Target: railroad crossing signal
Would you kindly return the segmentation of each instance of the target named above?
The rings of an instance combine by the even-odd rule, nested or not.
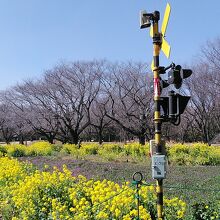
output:
[[[164,67],[159,65],[159,60],[160,50],[162,50],[166,57],[169,58],[170,54],[171,47],[165,39],[165,35],[170,14],[171,9],[169,4],[167,4],[160,33],[158,28],[160,17],[160,11],[155,11],[152,13],[147,13],[145,10],[141,11],[140,18],[140,28],[150,28],[150,35],[153,40],[153,61],[151,66],[153,71],[154,81],[154,117],[155,137],[154,141],[155,145],[155,154],[152,155],[152,176],[156,179],[157,183],[156,194],[157,192],[157,208],[158,220],[164,219],[163,204],[163,179],[166,178],[166,171],[165,162],[166,158],[165,153],[165,144],[161,137],[162,132],[161,130],[163,122],[170,122],[177,126],[180,122],[180,115],[183,113],[190,98],[189,96],[182,96],[172,91],[169,92],[167,97],[161,97],[161,92],[163,88],[167,87],[172,83],[177,89],[181,87],[183,79],[189,77],[193,71],[185,69],[182,69],[180,65],[174,66],[176,65],[172,63],[169,67]],[[165,73],[167,69],[171,69],[168,74],[168,80],[162,80],[160,75]],[[163,115],[161,115],[161,109],[163,109]]]

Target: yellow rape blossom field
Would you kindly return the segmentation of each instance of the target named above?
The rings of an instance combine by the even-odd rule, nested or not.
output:
[[[81,175],[74,177],[64,164],[62,172],[55,167],[52,172],[44,171],[40,171],[31,164],[26,162],[19,162],[15,159],[7,157],[0,157],[0,211],[2,219],[22,220],[41,219],[62,219],[85,220],[95,219],[103,220],[107,219],[124,220],[129,220],[137,218],[137,200],[135,197],[136,189],[128,181],[121,185],[105,179],[101,181],[96,181],[92,179],[87,179]],[[150,185],[145,185],[140,188],[140,219],[148,220],[155,219],[156,213],[155,201],[156,201],[155,187]],[[164,202],[166,219],[183,219],[186,208],[186,202],[176,198],[165,198]]]
[[[50,144],[47,142],[42,141],[33,143],[29,146],[14,144],[4,146],[0,146],[0,219],[7,220],[21,220],[25,219],[30,220],[70,219],[77,220],[103,220],[107,219],[114,220],[131,220],[138,219],[137,198],[135,185],[128,182],[118,184],[117,177],[112,179],[107,175],[103,178],[95,178],[96,180],[82,176],[77,170],[82,162],[81,160],[110,161],[115,164],[122,162],[121,166],[133,166],[132,164],[143,162],[150,165],[149,150],[149,144],[142,146],[137,143],[130,143],[126,144],[118,143],[107,143],[100,145],[97,143],[83,143],[79,146],[72,144]],[[210,191],[206,187],[204,197],[202,191],[197,191],[199,195],[192,201],[187,198],[192,198],[194,194],[190,192],[190,184],[184,190],[184,195],[180,193],[169,193],[170,189],[166,190],[165,196],[169,195],[169,198],[164,197],[164,212],[166,220],[173,220],[220,219],[220,214],[219,184],[220,176],[218,172],[218,166],[220,163],[220,147],[216,146],[211,146],[201,143],[184,144],[176,143],[168,143],[166,147],[168,159],[171,168],[176,167],[176,171],[180,170],[179,175],[184,174],[186,169],[191,170],[190,175],[201,175],[194,170],[206,171],[201,167],[208,168],[206,174],[209,179],[193,184],[201,189],[200,184],[210,185]],[[145,182],[141,185],[139,193],[140,205],[139,207],[140,219],[153,220],[157,218],[156,207],[156,196],[155,187]],[[51,166],[38,164],[39,161],[49,162],[53,165],[53,161],[66,160],[62,158],[67,158],[69,169],[60,163],[55,163],[59,168]],[[21,157],[20,161],[28,160],[35,162],[33,166],[30,162],[19,162],[15,157]],[[208,170],[214,171],[214,176],[207,174]],[[76,166],[75,175],[69,170]],[[184,176],[192,184],[191,176]],[[75,158],[70,161],[77,164],[73,166],[68,158]],[[107,167],[103,169],[105,171],[112,168]],[[87,173],[93,172],[89,169]],[[182,186],[178,186],[180,191]],[[185,169],[180,168],[185,166]]]
[[[42,141],[33,143],[29,146],[17,144],[8,145],[4,146],[0,146],[0,156],[6,155],[14,157],[33,156],[48,156],[60,154],[61,155],[70,155],[74,157],[81,158],[91,155],[96,155],[101,158],[108,161],[121,160],[125,158],[138,161],[147,159],[150,160],[149,155],[150,148],[148,143],[144,145],[141,145],[136,142],[132,143],[125,144],[119,143],[107,143],[100,145],[97,143],[82,143],[80,147],[76,145],[72,144],[51,144],[47,142]],[[171,164],[182,165],[220,165],[220,146],[209,146],[208,144],[200,143],[185,144],[175,143],[168,143],[166,147],[168,159]]]

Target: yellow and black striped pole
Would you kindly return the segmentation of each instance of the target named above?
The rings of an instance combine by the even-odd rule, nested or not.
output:
[[[154,65],[153,69],[154,81],[154,107],[155,109],[154,116],[155,136],[156,154],[161,155],[163,152],[163,146],[161,140],[161,130],[162,120],[160,116],[160,103],[159,103],[161,91],[160,90],[160,86],[159,65],[159,55],[161,47],[161,33],[159,33],[158,28],[158,22],[160,18],[160,13],[157,11],[155,11],[153,17],[154,15],[153,26],[153,51]],[[163,214],[163,179],[157,179],[157,185],[156,189],[157,197],[157,212],[158,218],[159,220],[164,219]]]
[[[166,176],[165,157],[165,145],[161,138],[161,134],[162,118],[160,114],[161,97],[160,73],[165,73],[160,71],[164,69],[159,65],[159,60],[160,50],[162,50],[167,57],[169,57],[170,51],[170,47],[164,38],[169,17],[170,11],[170,6],[171,5],[167,4],[161,29],[160,33],[158,25],[160,19],[160,15],[159,11],[155,11],[152,13],[147,13],[145,10],[141,11],[140,18],[140,28],[147,28],[151,27],[150,31],[150,35],[153,39],[153,66],[152,64],[154,83],[154,116],[155,136],[155,140],[151,140],[152,166],[152,175],[155,180],[156,178],[157,184],[156,190],[157,196],[157,215],[159,220],[164,220],[163,203],[163,180]],[[168,69],[167,67],[163,70]]]

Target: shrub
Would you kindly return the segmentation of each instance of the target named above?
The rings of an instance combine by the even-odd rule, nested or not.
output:
[[[62,149],[61,152],[68,154],[77,155],[77,149],[78,149],[76,145],[74,144],[64,144]]]
[[[25,152],[27,147],[23,145],[17,144],[13,144],[15,145],[7,145],[6,147],[7,151],[7,155],[9,156],[16,157],[21,157],[25,156]]]
[[[27,146],[16,144],[12,145],[0,146],[0,155],[6,155],[14,157],[31,156],[49,156],[55,153],[59,152],[72,155],[77,157],[79,156],[94,155],[98,154],[103,158],[107,160],[114,160],[124,156],[128,156],[140,160],[147,157],[149,153],[149,144],[144,145],[144,146],[137,143],[131,143],[123,145],[121,144],[115,143],[99,145],[98,143],[82,143],[80,148],[73,144],[63,144],[53,145],[47,142],[36,142],[31,145],[27,147]],[[209,146],[206,144],[199,143],[187,144],[178,144],[169,145],[167,148],[168,159],[170,163],[181,165],[220,165],[220,147]]]
[[[53,150],[52,145],[53,144],[49,144],[51,143],[44,141],[40,141],[42,142],[36,142],[32,144],[26,148],[26,155],[29,156],[49,156],[51,155]]]
[[[149,144],[143,145],[138,144],[140,143],[128,143],[130,144],[125,144],[124,147],[126,154],[126,155],[130,155],[134,157],[140,157],[147,156],[149,153]]]
[[[18,185],[19,181],[21,181],[28,175],[29,175],[33,174],[35,170],[32,164],[26,163],[21,163],[19,162],[15,159],[10,159],[7,157],[0,157],[0,214],[2,215],[3,219],[12,219],[13,214],[14,212],[13,208],[14,208],[13,202],[13,198],[11,194],[11,190]]]
[[[7,154],[7,150],[5,146],[1,146],[0,144],[0,152],[1,152],[3,156]]]
[[[121,145],[117,143],[112,144],[114,143],[105,143],[107,144],[103,144],[102,147],[108,152],[112,152],[118,154],[123,151],[123,149],[122,145]]]
[[[108,161],[112,161],[119,157],[119,155],[120,155],[122,151],[123,153],[123,148],[118,144],[114,143],[116,144],[108,143],[110,144],[104,144],[100,146],[98,150],[98,154],[103,158]]]
[[[192,206],[192,214],[194,219],[206,220],[215,219],[219,219],[220,217],[220,203],[219,205],[216,203],[205,203],[201,202],[203,203],[197,203]]]
[[[62,150],[63,146],[62,144],[53,144],[52,146],[52,150],[56,152],[60,152]]]
[[[220,164],[220,149],[219,147],[209,146],[207,144],[199,143],[194,143],[189,145],[181,144],[176,144],[169,146],[168,151],[169,162],[174,163],[181,165],[216,165]]]
[[[100,145],[96,143],[83,143],[79,150],[81,155],[94,155],[98,153],[98,148],[99,150]]]

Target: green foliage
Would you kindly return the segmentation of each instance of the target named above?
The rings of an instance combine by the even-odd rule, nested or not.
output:
[[[26,148],[26,155],[29,156],[50,156],[52,153],[53,149],[51,144],[47,142],[43,141],[39,142],[36,142],[27,147]]]
[[[195,143],[191,144],[187,144],[189,145],[183,144],[174,144],[168,147],[168,157],[170,162],[175,164],[182,165],[216,165],[220,164],[220,147],[209,146],[209,145],[201,143]]]
[[[77,146],[74,144],[64,144],[62,149],[61,152],[63,153],[70,154],[74,155],[77,154]]]
[[[56,152],[60,152],[62,150],[63,146],[62,144],[53,144],[52,146],[52,150]]]
[[[125,144],[124,147],[124,149],[126,153],[126,155],[130,155],[134,157],[141,157],[149,155],[149,144],[143,145],[138,144],[140,143],[128,143],[130,144]]]
[[[5,147],[1,147],[0,153],[1,152],[3,152],[3,154],[13,157],[33,156],[49,156],[52,154],[53,150],[52,146],[50,143],[41,141],[43,142],[36,142],[32,144],[29,146],[22,145],[20,144],[6,145]]]
[[[17,157],[21,157],[25,156],[26,148],[26,146],[18,144],[13,144],[15,145],[8,145],[6,146],[7,154],[8,156]]]
[[[116,143],[112,144],[108,143],[110,144],[104,144],[99,148],[98,153],[101,157],[108,161],[112,161],[117,159],[115,158],[118,158],[121,153],[124,150],[121,145]]]
[[[5,146],[1,146],[0,144],[0,152],[2,156],[3,156],[7,154],[7,150]]]
[[[86,143],[82,144],[82,145],[79,150],[80,151],[80,155],[96,155],[98,152],[99,146],[100,148],[99,144],[95,143]]]
[[[220,218],[220,204],[219,204],[216,202],[208,203],[197,203],[192,206],[192,213],[193,219],[206,220],[212,220],[216,219],[216,220]]]
[[[109,143],[101,145],[97,143],[82,143],[80,147],[76,145],[72,144],[63,144],[65,145],[57,144],[53,145],[47,142],[42,141],[40,142],[36,142],[29,146],[26,146],[18,144],[2,146],[0,146],[0,155],[6,155],[14,157],[33,156],[48,156],[59,153],[71,155],[77,157],[84,157],[88,155],[98,155],[104,159],[110,161],[117,160],[124,157],[128,158],[132,158],[134,160],[142,160],[148,158],[149,152],[149,144],[141,145],[137,143],[129,143],[125,144],[117,143]],[[182,165],[220,165],[220,147],[208,146],[207,144],[199,143],[184,144],[176,143],[167,146],[167,153],[169,162],[173,164]]]

